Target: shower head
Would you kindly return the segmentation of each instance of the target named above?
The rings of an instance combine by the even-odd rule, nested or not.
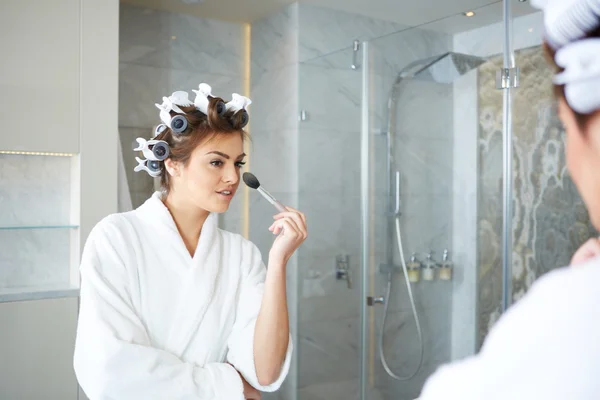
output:
[[[449,52],[444,54],[416,61],[410,64],[403,69],[398,76],[397,82],[409,78],[432,81],[440,83],[451,83],[460,76],[483,64],[487,60],[475,56],[453,52]]]

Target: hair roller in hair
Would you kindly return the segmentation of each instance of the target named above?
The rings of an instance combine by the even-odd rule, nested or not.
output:
[[[226,110],[226,106],[224,102],[219,100],[215,105],[218,115],[222,117],[225,113],[227,109]]]
[[[192,90],[196,95],[194,103],[197,109],[206,115],[208,115],[209,97],[212,97],[212,89],[209,85],[205,83],[201,83],[198,90]]]
[[[151,140],[147,141],[143,138],[136,138],[137,146],[132,150],[137,151],[141,151],[146,158],[150,160],[162,161],[168,158],[170,154],[170,149],[168,143],[164,141],[160,140]]]
[[[155,129],[154,133],[154,137],[155,137],[162,133],[167,129],[167,125],[163,124],[159,124]]]
[[[183,116],[179,115],[175,115],[171,120],[170,125],[171,130],[176,134],[179,134],[184,133],[188,126],[188,122],[187,119]]]
[[[151,146],[150,151],[151,150],[155,159],[159,161],[162,161],[168,158],[170,154],[170,150],[168,144],[164,141],[158,141],[158,142]]]
[[[249,118],[246,108],[252,103],[251,99],[233,92],[232,96],[232,100],[227,103],[226,106],[227,111],[233,111],[234,113],[232,124],[237,127],[242,128],[248,124]]]
[[[150,176],[154,177],[158,177],[162,170],[162,165],[160,161],[154,160],[146,160],[136,157],[138,164],[134,169],[135,172],[142,171],[146,171]]]
[[[243,109],[238,111],[231,117],[231,125],[237,129],[241,129],[245,127],[248,123],[249,121],[249,116],[246,110]]]

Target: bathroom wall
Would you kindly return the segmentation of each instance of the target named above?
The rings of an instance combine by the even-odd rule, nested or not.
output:
[[[518,51],[515,60],[522,70],[521,87],[516,91],[513,105],[514,201],[512,271],[512,290],[513,302],[522,297],[537,278],[550,270],[567,265],[576,249],[596,233],[589,219],[587,211],[567,170],[565,162],[564,130],[556,114],[551,85],[553,72],[546,62],[540,46]],[[478,343],[481,344],[490,328],[499,317],[501,297],[501,256],[495,250],[501,247],[501,219],[497,212],[501,207],[501,195],[499,183],[502,179],[502,164],[487,160],[498,160],[502,152],[501,131],[497,123],[497,116],[502,114],[502,104],[489,97],[490,92],[495,89],[495,81],[482,76],[480,90],[481,115],[480,120],[480,200],[481,212],[479,221],[483,242],[479,248],[478,331]],[[501,66],[502,58],[496,57],[488,68],[482,69],[481,74],[490,73]]]
[[[513,24],[516,64],[521,70],[520,88],[514,90],[513,111],[513,197],[514,213],[513,222],[512,285],[513,302],[521,298],[536,279],[547,271],[567,264],[577,247],[595,233],[589,221],[586,210],[566,169],[564,157],[564,132],[556,115],[551,86],[552,70],[547,64],[540,46],[543,22],[541,12],[516,19]],[[477,97],[463,98],[463,107],[470,101],[478,108],[477,149],[469,145],[467,156],[472,167],[476,159],[477,180],[474,187],[463,180],[463,191],[478,193],[477,206],[478,210],[477,223],[479,242],[477,247],[466,246],[463,250],[469,266],[474,266],[477,259],[477,268],[468,271],[467,278],[469,284],[463,284],[462,297],[455,297],[453,307],[454,335],[464,329],[464,325],[477,325],[476,336],[469,335],[470,347],[475,350],[479,348],[492,325],[496,322],[501,313],[502,283],[502,115],[502,92],[496,89],[495,72],[502,67],[502,23],[455,35],[454,42],[455,50],[490,57],[490,61],[480,68],[478,77],[463,84],[477,90]],[[458,341],[458,335],[453,340],[453,348],[459,356],[466,353]],[[462,130],[473,137],[474,128],[470,122],[468,129]],[[478,304],[474,311],[466,304]]]
[[[160,121],[155,103],[162,103],[162,97],[170,95],[175,90],[187,90],[192,101],[194,97],[193,89],[197,89],[200,82],[210,83],[214,94],[229,100],[232,92],[243,93],[243,83],[245,57],[244,48],[247,39],[244,25],[207,19],[156,10],[120,3],[120,36],[119,127],[125,167],[134,208],[140,205],[150,196],[154,189],[153,179],[143,172],[133,172],[136,163],[132,145],[137,137],[151,138],[152,130]],[[230,211],[222,217],[222,226],[235,232],[241,232],[241,208],[242,196],[236,196]]]
[[[298,132],[297,122],[298,96],[298,55],[297,51],[298,35],[298,6],[294,4],[269,17],[252,24],[251,43],[251,95],[252,99],[250,128],[252,136],[250,162],[248,167],[258,178],[263,186],[282,203],[292,207],[298,207],[298,163],[297,154]],[[294,354],[290,372],[280,391],[262,395],[265,400],[285,399],[290,400],[296,399],[298,354],[302,351],[298,343],[297,328],[297,290],[296,286],[297,264],[296,255],[287,264],[287,288],[291,330],[294,344]],[[273,235],[268,230],[277,211],[257,191],[251,190],[249,202],[249,238],[259,247],[266,263],[273,240]]]

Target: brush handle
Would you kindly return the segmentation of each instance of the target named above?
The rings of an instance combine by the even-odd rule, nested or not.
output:
[[[274,203],[272,203],[279,212],[287,212],[288,210],[286,209],[284,205],[282,205],[279,201],[275,200]]]
[[[260,187],[256,190],[268,201],[280,212],[287,212],[287,209],[267,191],[261,187]]]

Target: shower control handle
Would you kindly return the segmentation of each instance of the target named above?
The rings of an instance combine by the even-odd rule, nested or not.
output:
[[[383,296],[377,297],[368,296],[367,299],[367,305],[369,306],[373,306],[377,304],[383,304],[385,303],[385,299]]]
[[[337,255],[336,260],[336,264],[335,271],[337,280],[346,280],[348,290],[352,288],[352,282],[350,270],[350,266],[349,255]]]

